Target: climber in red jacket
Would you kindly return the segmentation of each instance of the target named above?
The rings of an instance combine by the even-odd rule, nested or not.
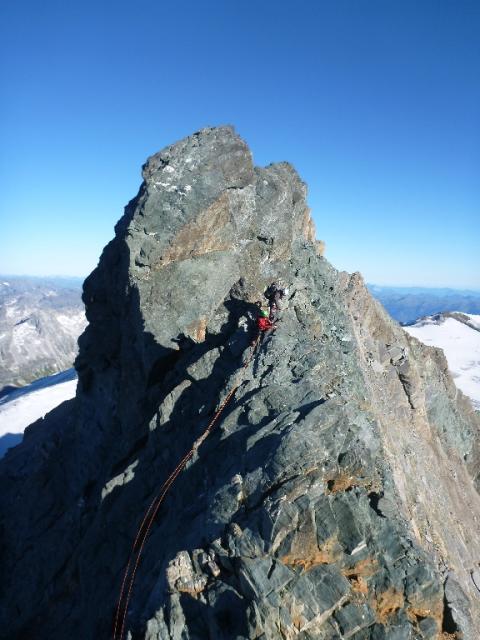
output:
[[[259,315],[257,319],[257,328],[261,331],[267,331],[276,327],[274,324],[269,318],[269,314],[264,310],[260,310]]]

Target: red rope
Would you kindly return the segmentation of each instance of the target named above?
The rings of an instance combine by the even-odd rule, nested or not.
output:
[[[121,617],[121,625],[118,640],[122,640],[124,634],[127,612],[133,589],[135,578],[145,543],[158,511],[168,491],[178,476],[183,470],[196,451],[209,435],[224,409],[240,385],[240,380],[230,391],[202,434],[194,443],[191,449],[182,459],[162,485],[159,491],[149,506],[138,529],[124,574],[116,610],[113,634],[113,640],[117,640],[117,631]],[[258,345],[261,336],[260,332],[252,346],[252,352],[242,368],[242,373],[251,361]],[[133,566],[126,595],[125,602],[122,608],[122,601],[124,597],[127,580],[136,552],[136,556]],[[140,543],[137,553],[136,547]]]

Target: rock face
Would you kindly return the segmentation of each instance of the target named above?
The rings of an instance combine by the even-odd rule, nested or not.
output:
[[[248,146],[228,127],[203,130],[151,157],[143,169],[144,182],[117,225],[115,239],[105,248],[98,266],[85,282],[84,295],[89,325],[80,340],[78,396],[26,430],[24,443],[8,453],[1,465],[2,639],[111,638],[116,602],[135,533],[157,490],[196,440],[232,388],[240,384],[219,425],[203,443],[172,486],[146,542],[126,618],[125,637],[148,640],[225,639],[423,639],[480,637],[480,593],[473,578],[480,562],[479,421],[468,400],[453,387],[442,352],[409,337],[371,297],[358,274],[338,273],[320,254],[305,199],[307,189],[289,163],[254,168]],[[277,330],[264,340],[248,366],[241,368],[250,353],[255,305],[269,283],[281,279],[290,287]]]

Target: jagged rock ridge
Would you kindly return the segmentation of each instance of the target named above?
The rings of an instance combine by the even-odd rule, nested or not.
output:
[[[136,198],[130,202],[95,270],[83,285],[89,325],[82,337],[76,365],[80,382],[76,397],[27,430],[24,443],[8,454],[1,465],[3,566],[1,638],[108,638],[122,575],[137,526],[157,489],[202,431],[236,380],[251,341],[254,306],[271,280],[283,279],[291,287],[278,330],[260,346],[219,426],[197,452],[163,504],[145,549],[127,619],[131,638],[159,639],[403,638],[479,637],[480,595],[470,575],[480,559],[480,543],[475,534],[480,514],[478,420],[468,400],[455,390],[442,353],[409,337],[371,297],[359,276],[336,272],[320,254],[306,202],[306,188],[289,163],[254,168],[248,148],[229,126],[199,132],[151,157],[143,169],[144,181]]]

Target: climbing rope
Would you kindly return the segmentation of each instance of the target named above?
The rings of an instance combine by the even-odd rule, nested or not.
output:
[[[204,431],[194,443],[189,452],[185,455],[162,485],[159,491],[149,506],[138,529],[124,574],[116,610],[113,634],[113,640],[123,640],[127,613],[133,589],[136,574],[140,561],[145,543],[158,511],[167,493],[178,476],[184,469],[189,461],[211,432],[223,411],[236,392],[241,383],[241,378],[229,392],[221,405]],[[250,355],[243,365],[241,370],[242,374],[253,358],[262,334],[260,332],[252,345],[252,350]]]

